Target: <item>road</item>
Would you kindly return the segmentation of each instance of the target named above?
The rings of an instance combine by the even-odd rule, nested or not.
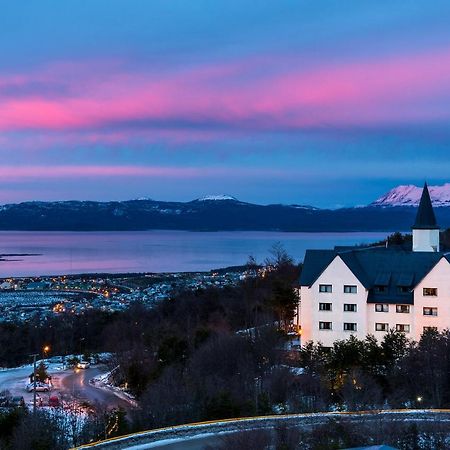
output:
[[[129,402],[119,397],[112,391],[105,388],[96,387],[89,383],[89,380],[105,372],[105,367],[92,367],[88,369],[80,369],[76,371],[65,372],[60,376],[59,383],[60,384],[59,388],[62,393],[68,394],[78,399],[85,400],[92,404],[95,403],[103,404],[109,407],[121,407],[128,410],[131,406]]]
[[[68,399],[74,398],[84,400],[92,404],[99,403],[109,408],[118,407],[129,409],[132,405],[127,401],[120,397],[114,392],[105,388],[96,387],[90,384],[89,380],[107,371],[106,366],[96,366],[86,369],[81,369],[74,371],[73,369],[63,370],[60,364],[49,364],[48,371],[52,378],[53,388],[50,394],[46,393],[38,393],[44,401],[48,399],[49,395],[55,395]],[[25,388],[29,381],[29,376],[33,371],[33,367],[30,365],[16,368],[4,370],[0,370],[0,391],[8,391],[13,396],[23,396],[27,404],[32,403],[33,393],[28,393]]]

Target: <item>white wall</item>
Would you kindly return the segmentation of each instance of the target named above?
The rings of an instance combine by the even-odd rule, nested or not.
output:
[[[335,258],[310,288],[302,286],[301,291],[300,322],[302,329],[302,345],[311,340],[321,343],[325,346],[332,346],[335,340],[346,339],[352,334],[360,338],[365,338],[367,331],[366,314],[367,302],[367,291],[338,255]],[[357,332],[343,330],[343,322],[357,323]],[[319,293],[319,284],[332,284],[332,293]],[[319,321],[332,322],[333,326],[332,330],[319,330]],[[357,285],[357,294],[344,293],[344,285]],[[344,312],[344,303],[357,304],[357,312]],[[332,303],[332,311],[319,311],[320,302]]]
[[[450,264],[444,257],[439,262],[419,284],[416,288],[414,292],[415,313],[414,317],[415,339],[418,340],[423,331],[423,326],[436,326],[440,332],[446,328],[450,328]],[[438,307],[438,316],[423,316],[423,307]],[[438,293],[437,297],[427,296],[423,296],[423,288],[438,288]]]
[[[368,334],[372,334],[379,339],[383,338],[385,332],[375,330],[375,323],[388,323],[388,329],[395,328],[397,324],[410,324],[410,332],[405,334],[408,338],[418,341],[423,333],[423,327],[437,327],[439,331],[450,327],[450,263],[443,257],[430,272],[418,285],[414,291],[414,305],[410,305],[410,313],[396,313],[396,304],[389,304],[389,312],[375,312],[375,304],[367,304],[367,291],[350,270],[339,256],[337,256],[310,288],[302,286],[300,290],[301,299],[300,304],[300,323],[302,330],[302,345],[311,340],[321,343],[326,346],[332,346],[334,341],[348,338],[352,334],[362,339]],[[438,316],[423,316],[423,307],[438,307]],[[343,322],[357,322],[357,332],[343,331]],[[343,289],[344,285],[357,285],[357,294],[344,294]],[[357,312],[344,312],[343,307],[344,303],[357,303]],[[319,284],[332,284],[332,293],[319,293]],[[438,296],[423,296],[423,288],[437,288]],[[332,330],[319,330],[319,321],[332,322]],[[319,311],[320,302],[332,303],[332,311]]]
[[[412,338],[414,334],[414,312],[415,310],[414,305],[410,305],[410,313],[396,313],[396,304],[388,304],[389,310],[388,312],[376,312],[375,308],[375,304],[367,304],[367,329],[368,334],[373,334],[378,340],[382,340],[384,335],[386,332],[375,330],[375,323],[388,323],[388,330],[393,328],[396,329],[396,324],[405,324],[410,325],[410,332],[405,334],[408,338]]]

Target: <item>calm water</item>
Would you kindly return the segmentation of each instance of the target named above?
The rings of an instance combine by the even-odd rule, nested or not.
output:
[[[210,270],[216,268],[244,264],[251,254],[260,263],[269,255],[268,251],[274,243],[281,242],[286,250],[298,261],[302,259],[307,248],[331,248],[337,245],[349,245],[377,241],[385,238],[388,233],[293,233],[271,232],[196,232],[174,231],[147,231],[137,232],[0,232],[0,254],[23,253],[35,253],[41,255],[22,257],[15,261],[0,261],[0,277],[14,276],[83,273],[90,272],[165,272]]]

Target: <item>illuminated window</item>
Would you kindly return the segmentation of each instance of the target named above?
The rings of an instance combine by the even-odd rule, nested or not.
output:
[[[375,326],[375,330],[378,331],[388,331],[388,327],[389,327],[388,323],[376,323]]]
[[[399,313],[409,313],[410,311],[410,306],[408,305],[396,305],[396,312]]]

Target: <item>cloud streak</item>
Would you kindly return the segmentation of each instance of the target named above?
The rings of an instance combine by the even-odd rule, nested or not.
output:
[[[102,65],[76,64],[76,77],[72,65],[61,64],[52,70],[47,68],[30,75],[17,74],[0,78],[0,130],[4,132],[31,130],[41,132],[98,131],[115,133],[119,142],[136,136],[142,138],[158,132],[188,130],[199,137],[215,130],[242,130],[269,131],[297,130],[325,127],[351,127],[441,121],[450,119],[450,109],[447,100],[450,95],[450,48],[437,51],[393,57],[381,57],[338,64],[325,64],[312,68],[305,67],[292,56],[291,70],[286,70],[286,62],[277,72],[277,57],[199,66],[188,70],[176,70],[160,72],[136,70],[120,65],[108,73],[109,64]]]
[[[66,165],[44,166],[35,165],[31,166],[14,166],[2,165],[0,168],[0,180],[8,182],[21,182],[25,180],[47,179],[45,180],[75,178],[75,179],[90,178],[126,178],[141,177],[171,179],[186,179],[213,178],[218,176],[241,177],[262,177],[267,176],[278,177],[282,177],[286,176],[286,172],[282,170],[262,168],[216,167],[187,167],[165,166],[149,166],[127,165],[116,166],[110,165]]]

